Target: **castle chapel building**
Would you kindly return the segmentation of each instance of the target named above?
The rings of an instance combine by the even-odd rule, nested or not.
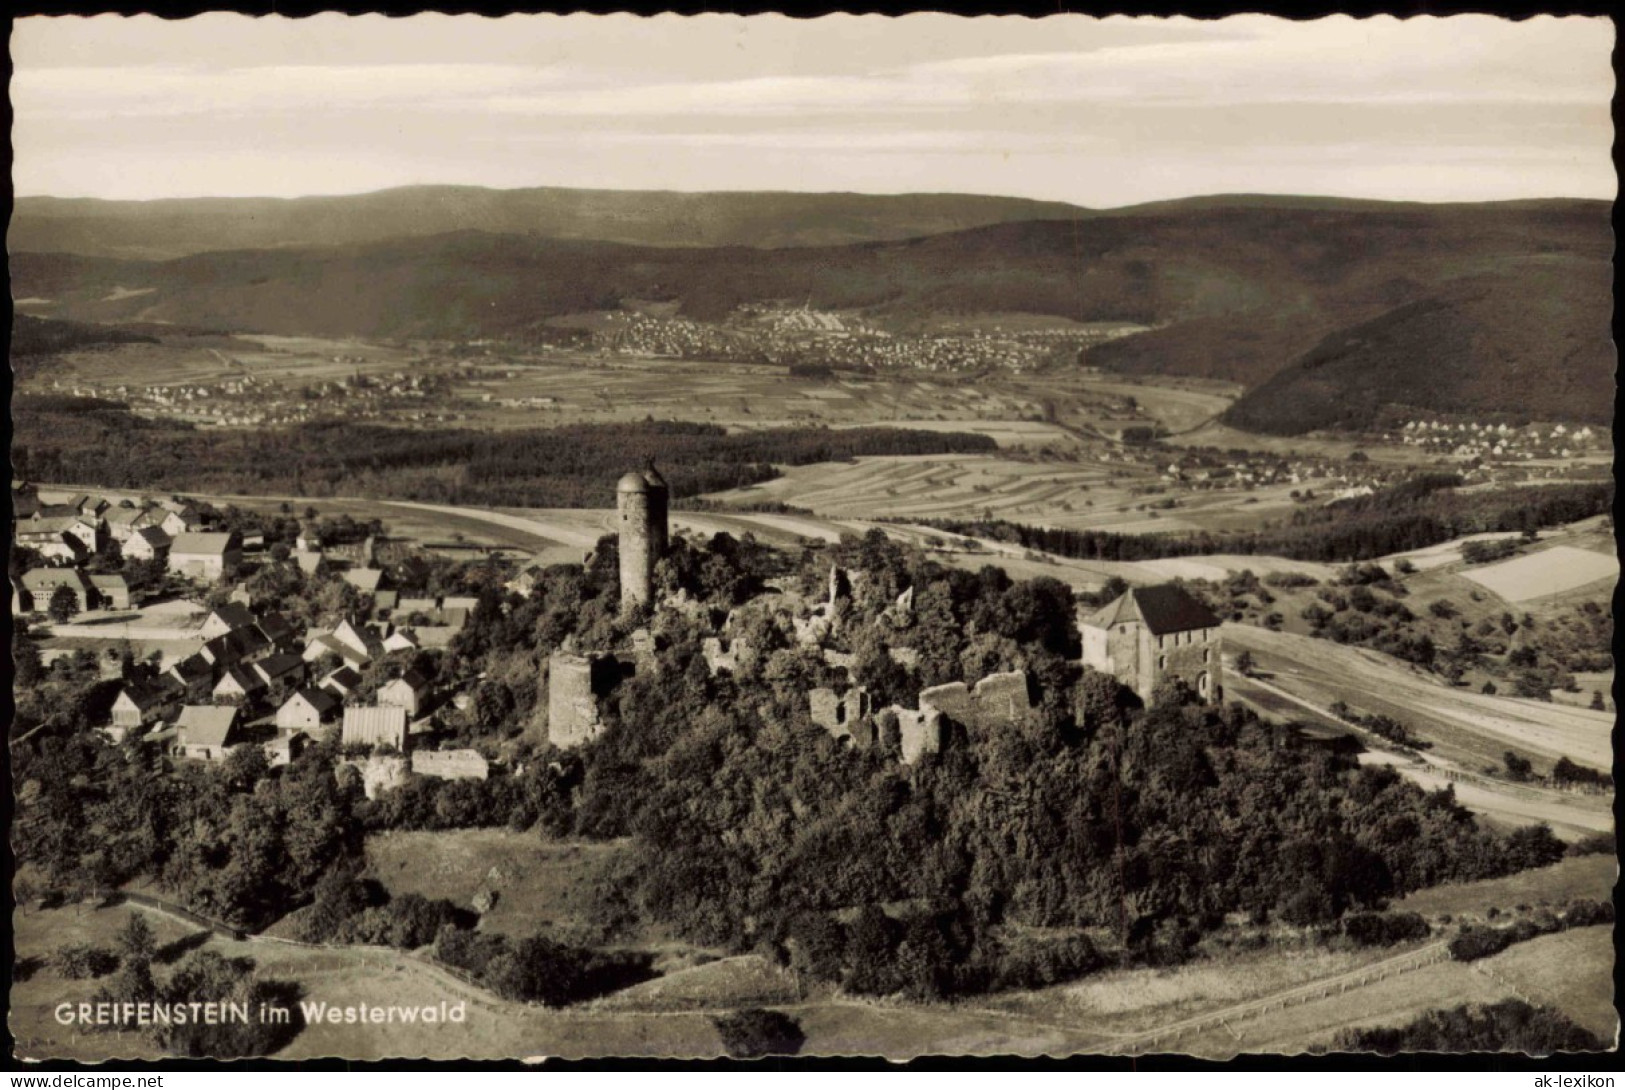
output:
[[[1114,676],[1148,703],[1158,683],[1169,676],[1182,679],[1208,704],[1223,700],[1220,620],[1212,611],[1180,587],[1171,584],[1132,589],[1108,605],[1079,620],[1083,647],[1082,664]]]

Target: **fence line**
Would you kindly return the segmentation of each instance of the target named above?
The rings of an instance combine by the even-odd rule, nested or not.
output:
[[[1122,1051],[1131,1053],[1154,1047],[1166,1037],[1174,1040],[1222,1027],[1238,1041],[1244,1036],[1229,1024],[1233,1021],[1251,1020],[1268,1012],[1331,997],[1335,983],[1337,994],[1344,994],[1351,988],[1358,988],[1399,974],[1411,972],[1449,959],[1447,945],[1441,942],[1383,962],[1340,980],[1306,984],[1273,997],[1234,1007],[1149,1032],[1122,1044]]]

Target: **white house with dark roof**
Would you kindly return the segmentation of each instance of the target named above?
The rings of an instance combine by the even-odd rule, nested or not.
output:
[[[156,719],[166,698],[162,690],[136,685],[125,685],[111,707],[110,720],[114,727],[128,732]]]
[[[296,730],[315,731],[335,718],[341,706],[340,699],[329,691],[318,688],[304,688],[291,695],[278,709],[275,718],[276,727],[282,731]]]
[[[406,710],[410,716],[418,716],[431,691],[428,680],[414,670],[409,670],[401,676],[389,681],[378,689],[376,700],[379,705],[400,707]]]
[[[1221,621],[1211,610],[1178,585],[1166,584],[1131,589],[1108,605],[1079,619],[1085,666],[1111,674],[1149,703],[1158,684],[1167,678],[1182,678],[1207,703],[1222,701],[1222,660]]]
[[[266,685],[296,682],[302,678],[305,664],[301,656],[283,653],[279,653],[267,657],[255,663],[251,668]]]
[[[199,633],[206,641],[238,629],[255,623],[254,614],[244,604],[228,603],[211,611],[200,626]]]
[[[122,543],[121,551],[124,558],[128,560],[150,560],[167,558],[171,545],[171,537],[158,526],[146,526],[135,529]]]
[[[239,665],[231,665],[224,669],[212,692],[216,699],[244,700],[265,689],[265,682],[259,674],[251,668]]]

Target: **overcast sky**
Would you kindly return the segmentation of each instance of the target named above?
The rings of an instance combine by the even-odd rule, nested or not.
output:
[[[18,194],[131,198],[349,193],[417,183],[622,188],[974,192],[1046,198],[1099,207],[1218,192],[1302,193],[1435,201],[1550,196],[1615,197],[1610,121],[1612,24],[1604,19],[1539,17],[1519,24],[1485,16],[1293,22],[1255,15],[1215,21],[834,16],[806,22],[778,17],[472,16],[261,18],[219,13],[181,21],[113,16],[20,19],[13,30],[14,184]]]

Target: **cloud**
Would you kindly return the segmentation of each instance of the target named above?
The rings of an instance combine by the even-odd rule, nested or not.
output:
[[[623,188],[665,187],[678,167],[691,188],[832,188],[977,188],[1128,203],[1175,180],[1188,192],[1285,187],[1329,193],[1364,155],[1360,177],[1401,197],[1458,185],[1463,200],[1477,192],[1611,195],[1612,25],[1605,20],[1543,17],[1516,23],[1491,17],[1290,21],[1255,15],[1222,20],[869,18],[601,18],[592,17],[254,20],[220,15],[171,23],[153,19],[21,20],[13,34],[14,180],[21,191],[133,192],[139,174],[144,195],[180,181],[242,193],[269,182],[316,191],[445,179],[506,185],[580,183],[583,176]],[[980,174],[960,172],[960,164],[996,161]],[[512,147],[544,148],[548,154],[513,158]],[[1470,185],[1467,161],[1487,174]]]

